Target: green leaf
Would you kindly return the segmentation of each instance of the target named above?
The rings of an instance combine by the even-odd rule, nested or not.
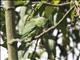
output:
[[[57,11],[56,7],[50,6],[46,6],[45,9],[44,13],[46,18],[48,19],[51,25],[54,25],[54,21],[53,17],[54,15]]]
[[[39,2],[36,7],[36,9],[39,9],[43,4],[43,2]]]
[[[46,6],[45,9],[45,16],[48,17],[51,15],[52,15],[53,10],[54,12],[54,7],[52,6]]]
[[[40,27],[44,27],[45,23],[46,25],[47,19],[43,17],[39,17],[37,18],[33,18],[33,22],[34,21],[36,26]]]
[[[40,0],[43,1],[47,1],[45,0]]]
[[[23,56],[24,50],[19,50],[18,53],[18,59],[21,60],[23,59]]]
[[[51,51],[54,50],[55,46],[55,40],[51,39],[48,39],[48,45]]]
[[[23,18],[26,13],[27,7],[26,6],[22,6],[20,9],[20,17]]]
[[[34,15],[45,16],[42,14],[45,8],[44,2],[38,2],[40,3],[36,4],[36,6],[34,10],[35,10],[35,11]]]
[[[71,12],[71,22],[72,22],[76,21],[74,19],[76,15],[75,9],[74,8]]]
[[[15,6],[21,5],[25,5],[24,4],[26,0],[15,0],[14,2]]]
[[[24,17],[20,19],[19,24],[18,22],[19,34],[21,35],[24,28],[26,22],[24,22],[28,19],[25,19],[29,16],[27,15],[24,16]]]
[[[36,33],[36,30],[37,29],[33,30],[28,34],[24,34],[21,39],[22,40],[25,42],[31,41],[32,37],[36,35],[37,31]]]
[[[26,34],[26,35],[32,31],[35,27],[35,25],[33,21],[28,21],[25,26],[24,26],[20,29],[23,31],[20,31],[20,35],[22,35]]]
[[[52,0],[51,3],[54,4],[59,4],[60,0]]]

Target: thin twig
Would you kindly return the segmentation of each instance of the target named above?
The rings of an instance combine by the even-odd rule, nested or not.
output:
[[[35,39],[39,38],[51,30],[57,27],[64,19],[74,7],[75,6],[72,6],[61,19],[55,26],[52,26],[38,35],[34,37],[36,38]]]
[[[69,2],[58,4],[53,4],[46,2],[42,2],[44,4],[50,6],[57,7],[67,5],[73,3],[72,1],[70,2]],[[21,6],[25,6],[29,4],[27,3],[23,3],[25,4],[21,4],[14,6],[16,7]],[[35,2],[30,2],[33,4],[37,3],[37,4],[41,2],[41,1],[37,1]]]
[[[58,4],[53,4],[46,2],[41,2],[44,4],[49,6],[53,6],[57,7],[67,5],[73,3],[72,1],[70,2]],[[37,2],[31,2],[34,3],[41,3],[39,1]]]

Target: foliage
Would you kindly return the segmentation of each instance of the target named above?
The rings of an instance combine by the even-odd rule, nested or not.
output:
[[[36,60],[40,59],[43,53],[46,52],[48,53],[48,58],[46,58],[52,60],[56,58],[56,46],[60,47],[61,53],[60,55],[65,57],[66,60],[67,58],[67,52],[70,51],[73,53],[74,52],[73,50],[75,47],[70,46],[71,40],[71,38],[73,42],[76,43],[76,47],[79,42],[80,44],[80,24],[79,26],[80,20],[80,6],[79,1],[75,1],[77,2],[77,6],[74,2],[73,0],[72,2],[69,0],[63,0],[65,1],[61,0],[53,0],[49,1],[49,4],[46,0],[36,1],[36,2],[32,0],[33,1],[29,1],[29,0],[25,2],[26,1],[21,0],[20,2],[20,0],[16,0],[15,3],[15,10],[19,7],[20,7],[20,11],[19,12],[15,11],[15,14],[16,20],[12,21],[16,23],[14,23],[15,28],[12,29],[16,29],[15,30],[16,35],[15,33],[16,38],[14,39],[19,39],[21,44],[18,48],[19,58],[19,60],[25,60],[27,59]],[[1,26],[0,24],[1,28],[0,31],[3,32],[2,36],[5,43],[0,46],[2,46],[6,48],[6,40],[5,23],[4,15],[4,11],[1,7],[1,12],[0,16],[1,16],[0,20],[1,22]],[[53,33],[55,29],[59,30],[58,31],[56,36],[55,37]],[[57,42],[61,37],[62,39],[62,44],[60,44]],[[37,46],[39,50],[37,52]],[[76,11],[78,11],[77,9],[79,8],[79,12]],[[60,34],[61,34],[63,35],[59,37]],[[66,47],[68,46],[69,48]],[[33,51],[29,51],[30,50],[31,50]],[[36,43],[33,43],[34,42]],[[33,47],[33,50],[32,49]]]

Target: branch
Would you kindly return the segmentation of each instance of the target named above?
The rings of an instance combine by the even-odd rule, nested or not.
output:
[[[39,38],[50,31],[51,30],[57,27],[64,19],[74,7],[75,6],[72,6],[61,19],[56,25],[49,28],[45,31],[44,31],[38,35],[34,37],[36,38],[35,39]]]
[[[46,2],[41,2],[44,4],[49,6],[53,6],[57,7],[67,5],[73,3],[72,1],[70,2],[58,4],[53,4]],[[27,1],[26,3],[20,4],[15,6],[15,7],[22,6],[27,6],[30,2],[28,3]],[[33,4],[38,4],[42,1],[37,1],[35,2],[31,2]]]
[[[8,44],[9,41],[12,41],[13,37],[14,39],[13,26],[13,22],[11,22],[15,20],[14,11],[14,1],[12,0],[7,0],[2,2],[4,2],[5,15],[5,19],[6,31],[7,40],[8,54],[8,60],[18,60],[17,49],[17,44],[16,43],[12,45]]]
[[[53,6],[57,7],[67,5],[73,3],[72,1],[70,2],[58,4],[53,4],[46,2],[41,2],[44,4],[49,6]],[[39,2],[31,2],[34,3],[41,3]]]

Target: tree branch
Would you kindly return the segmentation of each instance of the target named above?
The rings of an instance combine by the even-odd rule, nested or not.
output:
[[[39,38],[50,31],[51,30],[57,27],[64,19],[74,7],[75,6],[72,6],[61,19],[55,26],[52,26],[45,31],[44,31],[38,35],[34,37],[36,38],[35,39]]]
[[[53,6],[57,7],[67,5],[73,3],[72,1],[70,2],[58,4],[53,4],[46,2],[41,2],[44,4],[49,6]],[[39,2],[31,2],[34,3],[41,3]]]
[[[42,2],[44,4],[50,6],[57,7],[67,5],[73,3],[72,1],[70,2],[58,4],[53,4],[46,2]],[[20,4],[15,6],[15,7],[22,6],[27,6],[28,5],[27,1],[26,3]],[[41,1],[38,1],[34,2],[30,2],[33,4],[37,4],[41,2]]]
[[[13,0],[11,1],[12,0],[7,0],[2,2],[6,3],[4,4],[5,14],[5,18],[6,32],[7,40],[8,54],[8,60],[18,60],[17,49],[17,44],[16,43],[12,44],[14,45],[8,44],[8,42],[13,40],[14,38],[13,26],[13,22],[11,22],[15,20],[14,11],[14,4]]]

